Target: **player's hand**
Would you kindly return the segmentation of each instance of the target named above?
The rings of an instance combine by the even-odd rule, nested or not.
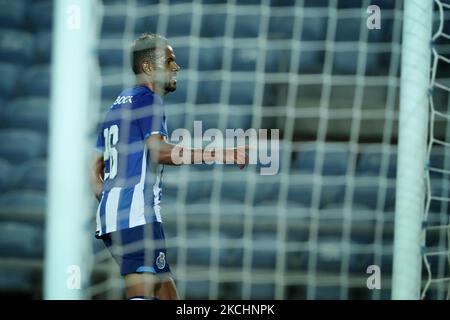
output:
[[[246,147],[239,147],[235,148],[235,162],[241,170],[245,168],[245,166],[249,163],[248,148],[249,150],[248,146],[244,146]]]
[[[244,146],[246,147],[239,147],[231,149],[225,149],[224,155],[224,159],[226,164],[236,164],[241,170],[247,165],[249,161],[248,152],[248,146]]]

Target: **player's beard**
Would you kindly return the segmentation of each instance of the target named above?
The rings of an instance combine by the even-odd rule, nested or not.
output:
[[[165,83],[164,91],[165,90],[167,92],[172,92],[176,90],[177,85],[177,81],[174,79],[170,79],[169,81]]]
[[[168,78],[165,83],[164,88],[165,92],[172,92],[176,90],[177,86],[177,81],[175,77],[176,75],[171,73],[171,74],[168,75]]]
[[[175,91],[177,87],[177,82],[176,77],[175,79],[176,74],[169,72],[159,71],[161,72],[155,72],[153,75],[153,81],[164,93],[164,94]]]

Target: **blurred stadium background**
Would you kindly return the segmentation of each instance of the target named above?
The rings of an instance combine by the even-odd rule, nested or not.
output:
[[[92,90],[92,117],[98,122],[124,86],[130,85],[129,57],[123,52],[135,37],[143,32],[156,32],[166,36],[172,44],[180,67],[177,91],[166,98],[169,131],[181,127],[192,128],[192,120],[203,120],[203,127],[280,128],[280,174],[272,176],[259,176],[255,165],[242,172],[234,168],[197,165],[165,169],[162,213],[168,244],[168,257],[182,298],[194,299],[390,299],[393,246],[403,1],[385,0],[200,0],[194,1],[172,0],[98,1],[96,15],[98,25],[95,57],[98,69],[91,70],[97,84]],[[53,2],[45,0],[0,1],[0,281],[0,295],[6,297],[43,298],[43,281],[47,193],[47,159]],[[95,200],[91,197],[91,220],[86,228],[91,244],[86,250],[92,275],[85,289],[87,298],[122,298],[122,284],[116,266],[94,235]],[[448,224],[448,202],[431,203],[429,217],[443,225]],[[379,265],[382,272],[381,290],[367,290],[368,265]],[[372,4],[381,7],[381,30],[366,28],[367,7]],[[444,199],[449,195],[448,176],[442,172],[433,172],[430,180]],[[435,278],[444,278],[448,271],[448,248],[443,255],[433,256]],[[430,154],[430,165],[443,168],[449,162],[443,147],[436,146]],[[435,106],[446,113],[449,99],[447,90],[435,90]],[[436,119],[435,136],[444,141],[450,133],[446,119]],[[441,280],[428,297],[445,299],[449,283]],[[434,244],[446,246],[446,234],[438,232],[428,240]],[[439,67],[438,78],[448,82],[448,67]],[[444,55],[450,48],[446,39],[436,44]],[[89,142],[93,147],[96,133],[92,130]],[[435,29],[440,17],[435,16]]]

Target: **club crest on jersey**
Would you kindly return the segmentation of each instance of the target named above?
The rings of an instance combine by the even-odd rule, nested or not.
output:
[[[159,269],[163,269],[164,268],[166,263],[165,259],[165,255],[164,252],[159,252],[159,255],[156,260],[156,264]]]

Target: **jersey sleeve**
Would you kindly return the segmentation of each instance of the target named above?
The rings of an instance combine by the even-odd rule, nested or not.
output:
[[[167,127],[165,118],[163,101],[159,96],[155,95],[144,95],[141,99],[140,106],[136,111],[138,115],[137,118],[137,123],[141,130],[144,139],[148,138],[151,135],[155,134],[159,134],[166,137],[168,136]]]

